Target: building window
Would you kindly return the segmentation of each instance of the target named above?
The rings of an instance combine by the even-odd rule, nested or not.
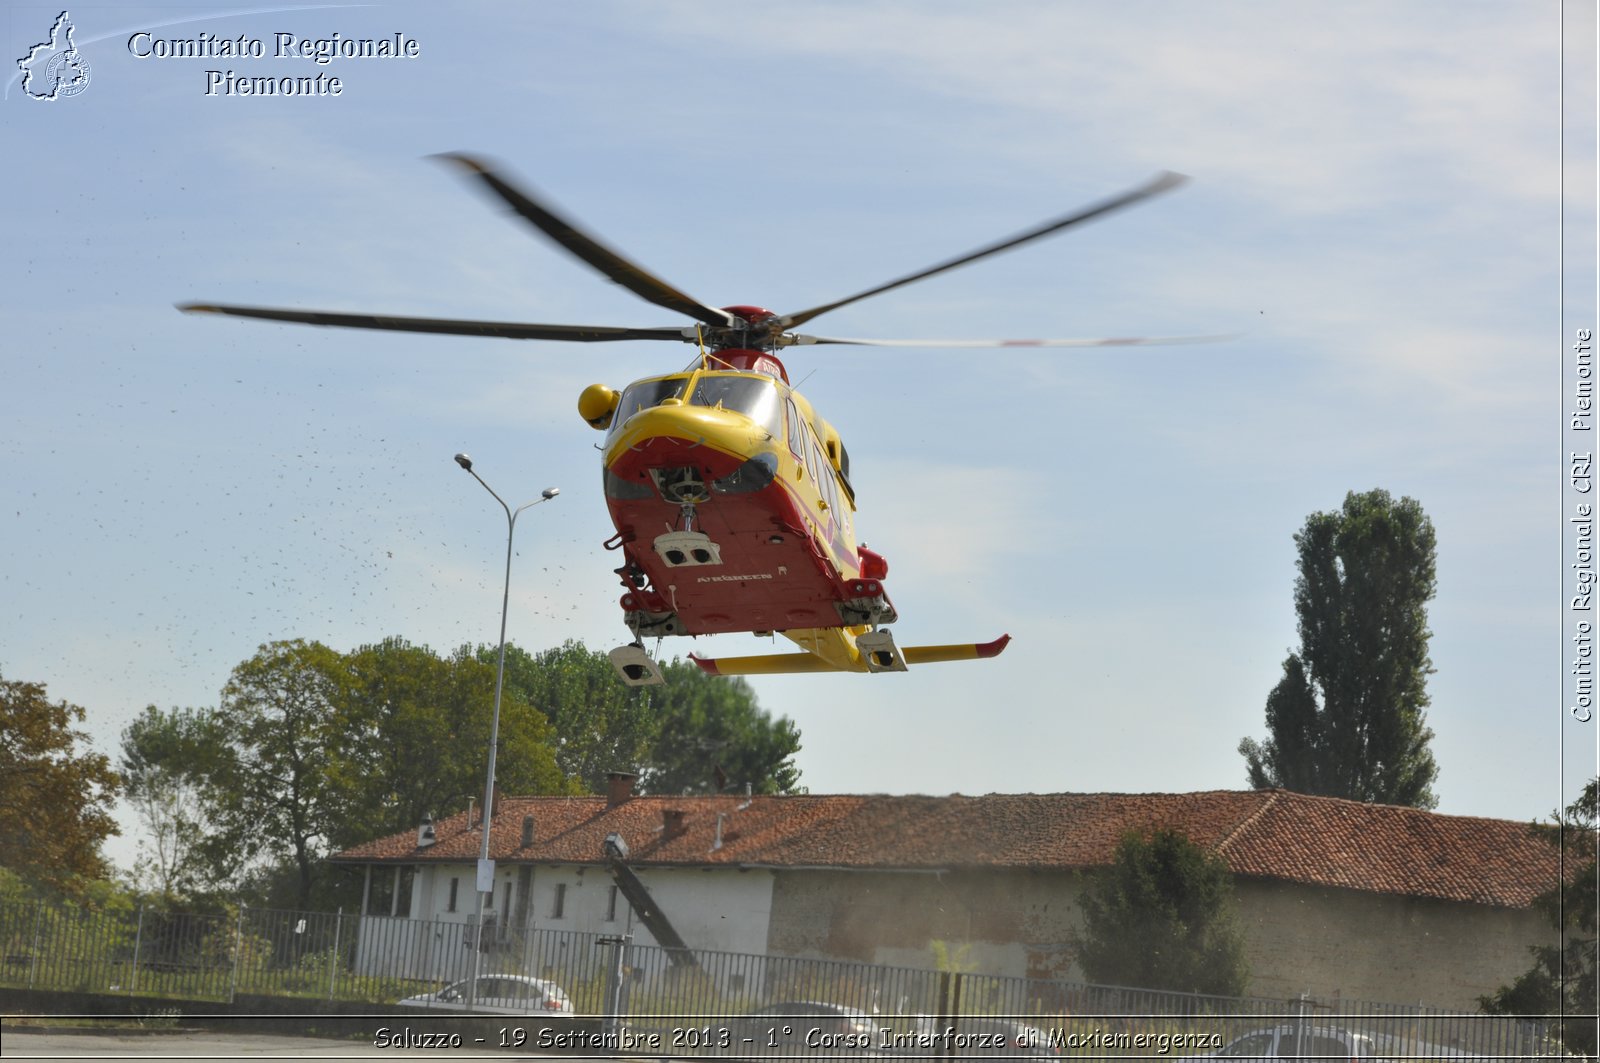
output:
[[[618,886],[612,885],[609,891],[608,904],[606,917],[606,921],[615,921],[617,917],[617,906],[619,891]]]
[[[457,907],[459,880],[456,876],[450,879],[447,907],[445,911],[453,913],[457,911]]]
[[[368,903],[365,914],[374,915],[387,915],[392,901],[393,874],[391,870],[380,865],[369,866]]]
[[[515,893],[516,905],[514,916],[514,925],[519,928],[529,927],[532,914],[530,903],[533,893],[533,867],[525,865],[518,869],[517,889]]]
[[[485,909],[492,909],[494,906],[494,892],[493,883],[491,879],[491,887],[486,893],[484,905]]]
[[[551,916],[555,919],[563,918],[566,887],[565,883],[555,885]]]
[[[392,908],[392,914],[399,916],[409,916],[411,912],[412,897],[415,877],[418,871],[417,867],[407,866],[402,868],[398,880],[398,887]]]

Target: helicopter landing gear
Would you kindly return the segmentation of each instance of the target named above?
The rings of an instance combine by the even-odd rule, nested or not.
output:
[[[899,618],[896,611],[878,584],[864,584],[859,580],[854,585],[865,587],[868,592],[836,603],[835,608],[846,626],[892,624]]]
[[[662,685],[665,681],[658,666],[646,652],[641,644],[635,643],[614,648],[608,655],[613,666],[624,683],[629,686]]]
[[[883,629],[863,633],[857,637],[856,644],[870,672],[907,671],[907,666],[904,657],[895,643],[890,631]]]

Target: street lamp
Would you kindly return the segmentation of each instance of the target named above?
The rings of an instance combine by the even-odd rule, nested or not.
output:
[[[503,686],[510,577],[515,519],[526,509],[554,498],[559,494],[559,487],[545,488],[540,497],[513,510],[473,469],[471,457],[459,452],[453,459],[486,489],[502,507],[508,517],[508,537],[496,682],[485,792],[480,820],[481,842],[477,873],[476,943],[472,976],[467,997],[467,1007],[475,1005],[483,951],[484,912],[486,905],[486,896],[494,889],[493,864],[489,857],[493,807],[492,807],[498,744],[498,733]]]

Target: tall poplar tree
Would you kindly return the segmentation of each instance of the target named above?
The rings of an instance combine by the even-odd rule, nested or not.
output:
[[[1282,787],[1299,792],[1426,808],[1438,803],[1431,789],[1438,769],[1428,745],[1433,733],[1425,726],[1426,678],[1432,671],[1425,605],[1435,594],[1435,531],[1418,502],[1377,490],[1348,494],[1340,511],[1313,513],[1296,537],[1299,572],[1294,591],[1301,648],[1285,659],[1282,678],[1266,700],[1268,738],[1262,743],[1246,737],[1240,744],[1253,788]]]

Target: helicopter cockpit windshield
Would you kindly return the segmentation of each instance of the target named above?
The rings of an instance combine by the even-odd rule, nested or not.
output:
[[[716,407],[740,413],[754,421],[774,437],[781,436],[781,408],[776,384],[771,378],[747,376],[712,374],[703,374],[698,379],[690,400],[693,405]]]
[[[621,394],[614,414],[609,435],[613,434],[630,418],[639,411],[659,405],[667,399],[680,397],[689,379],[686,375],[638,381],[628,386]]]
[[[640,411],[657,406],[670,399],[682,399],[687,385],[692,378],[696,382],[687,402],[692,405],[722,409],[748,417],[771,436],[782,437],[782,406],[777,384],[771,378],[721,373],[702,373],[694,376],[674,376],[637,381],[626,388],[619,398],[612,421],[610,434],[614,435],[621,426]]]

